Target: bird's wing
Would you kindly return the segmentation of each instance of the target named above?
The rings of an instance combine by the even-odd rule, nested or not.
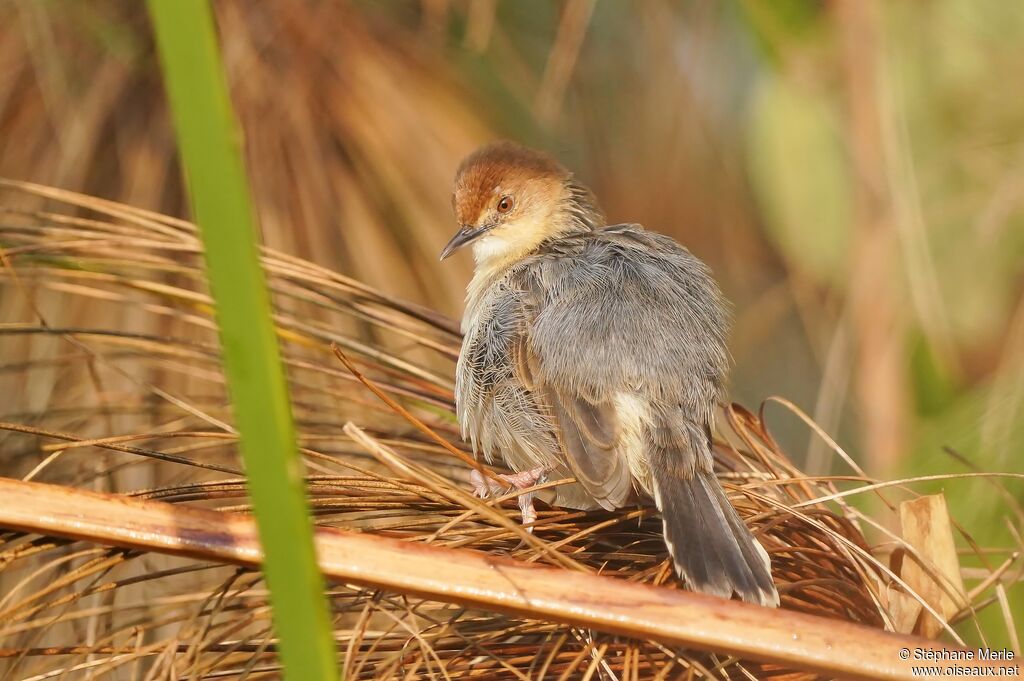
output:
[[[534,314],[534,300],[530,291],[522,288],[519,279],[509,275],[488,288],[486,294],[470,300],[463,344],[456,371],[456,397],[459,424],[476,451],[480,451],[489,462],[499,455],[515,470],[520,471],[553,464],[559,446],[554,437],[549,410],[542,406],[530,381],[526,343],[529,324]],[[557,472],[568,478],[569,472],[563,468]]]
[[[632,478],[628,460],[619,447],[620,431],[614,401],[610,399],[592,402],[565,390],[546,385],[540,393],[544,402],[552,412],[556,438],[564,455],[564,460],[574,477],[601,506],[609,510],[620,507],[626,502],[632,490]]]
[[[721,297],[705,266],[671,239],[625,225],[586,235],[559,244],[557,251],[539,256],[530,272],[536,312],[529,321],[522,359],[515,364],[551,414],[556,437],[570,469],[591,495],[605,508],[621,507],[631,491],[631,442],[638,428],[656,433],[681,414],[690,422],[710,425],[728,363],[724,342],[727,322]],[[678,462],[682,468],[710,468],[710,460]],[[707,447],[694,454],[711,457]]]

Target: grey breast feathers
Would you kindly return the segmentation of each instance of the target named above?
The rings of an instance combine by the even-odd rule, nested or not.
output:
[[[467,306],[464,343],[458,366],[456,394],[459,419],[465,433],[489,459],[499,452],[516,471],[539,465],[556,466],[551,477],[571,473],[585,489],[560,489],[558,503],[586,509],[596,503],[609,509],[623,505],[635,484],[649,491],[638,438],[679,411],[691,422],[710,425],[728,366],[725,339],[728,321],[722,299],[705,265],[671,239],[633,225],[620,225],[555,239],[487,285]]]

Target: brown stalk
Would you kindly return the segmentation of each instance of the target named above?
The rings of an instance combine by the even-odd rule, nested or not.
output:
[[[868,467],[875,474],[896,468],[908,448],[906,419],[909,385],[898,348],[906,340],[907,321],[896,294],[899,269],[892,187],[885,181],[887,170],[880,92],[881,56],[884,50],[880,25],[881,4],[873,0],[843,0],[833,5],[841,57],[840,67],[846,96],[847,132],[856,181],[853,186],[856,233],[852,263],[852,284],[849,303],[858,352],[854,386],[863,420],[864,444]]]
[[[491,471],[444,439],[437,435],[435,431],[421,421],[383,391],[361,373],[348,358],[337,344],[331,343],[332,350],[337,357],[354,376],[390,408],[405,419],[423,433],[436,442],[452,455],[476,470],[482,475],[496,481],[501,482],[499,478]]]
[[[588,574],[534,566],[469,550],[454,550],[320,527],[316,534],[321,566],[329,579],[628,636],[653,639],[668,645],[692,647],[847,678],[872,679],[911,679],[911,664],[899,661],[900,648],[956,649],[951,646],[843,622]],[[0,526],[22,531],[90,541],[95,543],[257,567],[262,559],[252,517],[43,484],[0,479]]]

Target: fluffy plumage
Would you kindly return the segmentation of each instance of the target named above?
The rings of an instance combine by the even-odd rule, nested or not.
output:
[[[713,474],[710,438],[715,406],[721,400],[729,362],[725,343],[728,325],[725,303],[707,267],[675,241],[634,224],[605,226],[588,193],[566,170],[544,155],[505,143],[478,151],[459,168],[454,200],[463,242],[473,244],[478,268],[469,287],[463,329],[465,336],[456,376],[457,411],[464,433],[489,461],[500,455],[516,472],[546,466],[552,477],[575,477],[578,482],[557,488],[555,504],[576,508],[619,508],[642,494],[653,498],[664,516],[665,539],[678,571],[695,590],[771,605],[778,603],[767,554],[741,521]],[[510,197],[513,208],[504,212],[495,208],[500,199]]]

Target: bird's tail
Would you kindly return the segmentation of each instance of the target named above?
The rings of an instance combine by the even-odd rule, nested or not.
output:
[[[660,451],[651,457],[651,469],[656,503],[663,516],[665,541],[678,572],[693,590],[729,598],[735,593],[744,601],[775,607],[779,606],[779,596],[773,581],[769,556],[738,515],[711,470],[703,471],[699,465],[686,471],[689,475],[681,475],[679,466],[670,463],[679,461],[680,455],[694,457],[692,452],[677,452],[671,458]]]

